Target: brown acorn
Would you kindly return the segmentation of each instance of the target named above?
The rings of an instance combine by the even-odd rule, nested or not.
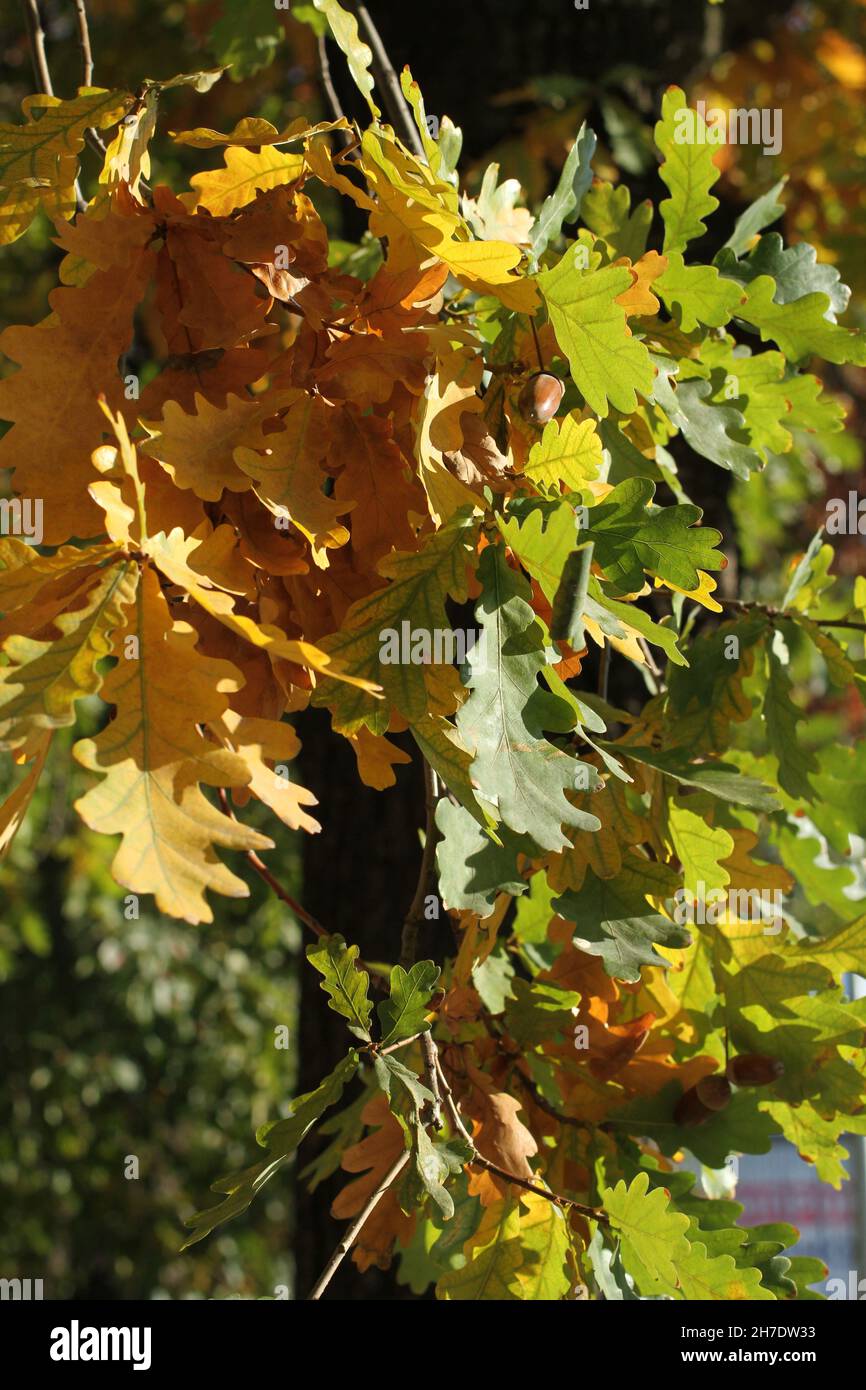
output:
[[[760,1086],[774,1084],[784,1073],[784,1065],[781,1060],[762,1054],[742,1054],[733,1058],[728,1062],[726,1073],[728,1080],[738,1086]]]
[[[564,383],[557,377],[551,373],[540,371],[531,376],[522,389],[518,401],[518,407],[522,417],[533,424],[544,425],[556,414],[563,397],[565,389]]]
[[[715,1111],[724,1109],[728,1104],[731,1098],[731,1085],[724,1075],[715,1074],[702,1078],[696,1085],[695,1090],[702,1103],[709,1109]]]
[[[725,1077],[720,1075],[714,1075],[705,1078],[683,1093],[674,1111],[674,1119],[677,1124],[690,1127],[702,1124],[715,1112],[724,1109],[731,1097],[731,1087]]]

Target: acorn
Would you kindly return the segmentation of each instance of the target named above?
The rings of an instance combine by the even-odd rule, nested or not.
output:
[[[695,1090],[702,1103],[710,1110],[717,1111],[724,1109],[731,1099],[731,1087],[729,1081],[722,1075],[714,1074],[703,1078],[697,1083]]]
[[[762,1086],[772,1084],[783,1076],[785,1068],[781,1060],[762,1054],[742,1054],[730,1059],[726,1069],[726,1075],[729,1081],[738,1086]]]
[[[713,1113],[725,1108],[731,1098],[731,1087],[725,1076],[713,1075],[704,1078],[694,1086],[685,1091],[678,1102],[674,1112],[674,1121],[679,1125],[691,1127],[703,1124]]]
[[[537,425],[543,425],[550,421],[556,413],[564,395],[565,385],[560,379],[551,373],[540,371],[529,378],[523,387],[517,404],[521,415],[525,420]]]

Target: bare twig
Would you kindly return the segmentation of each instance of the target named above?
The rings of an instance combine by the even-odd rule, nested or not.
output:
[[[288,892],[254,850],[247,850],[245,854],[250,865],[280,900],[286,904],[304,925],[305,925],[320,939],[332,934]],[[356,962],[356,967],[384,980],[389,978],[387,971],[359,958]],[[219,787],[217,793],[223,812],[233,820],[238,819],[229,801],[225,788]],[[401,1040],[401,1047],[413,1039]]]
[[[321,80],[327,103],[334,120],[346,119],[342,106],[333,83],[325,35],[319,35],[317,43]],[[345,149],[354,144],[354,138],[351,131],[341,129],[335,132]]]
[[[418,1032],[406,1038],[403,1038],[383,1048],[374,1048],[374,1055],[381,1057],[408,1046],[428,1035],[429,1030],[425,1029]]]
[[[46,54],[44,32],[37,0],[22,0],[28,30],[29,42],[38,91],[48,95],[54,95],[54,91]]]
[[[397,1179],[410,1160],[411,1151],[407,1150],[402,1153],[389,1170],[380,1184],[376,1187],[362,1210],[341,1238],[321,1275],[308,1297],[308,1301],[318,1300],[326,1288],[377,1204]]]
[[[37,88],[43,95],[54,96],[54,90],[45,45],[45,34],[43,29],[38,0],[23,0],[23,4]],[[77,211],[81,212],[86,209],[87,203],[82,194],[79,183],[76,177],[73,187]]]
[[[654,660],[651,650],[645,638],[639,636],[637,640],[644,657],[648,669],[654,678],[658,679],[662,677],[663,673]]]
[[[433,1101],[430,1107],[429,1123],[437,1129],[441,1126],[442,1096],[439,1083],[438,1066],[438,1052],[430,1030],[421,1033],[421,1045],[424,1062],[424,1079],[433,1097]]]
[[[598,676],[597,691],[599,695],[602,699],[607,700],[608,696],[608,688],[610,657],[610,644],[607,638],[604,638],[604,644],[601,651]]]
[[[365,5],[360,3],[350,5],[364,27],[373,56],[371,66],[374,78],[381,92],[395,131],[414,154],[426,162],[423,145],[402,92],[397,76],[378,31]]]
[[[720,598],[716,601],[725,606],[747,614],[751,612],[762,613],[770,619],[783,618],[789,618],[794,621],[798,615],[777,607],[755,601],[747,601]],[[844,619],[834,619],[827,617],[809,617],[809,615],[799,615],[807,617],[809,621],[818,626],[835,627],[860,631],[866,631],[866,623]]]
[[[246,850],[246,856],[251,866],[282,902],[286,903],[303,924],[307,926],[319,939],[331,935],[314,916],[310,913],[288,892],[254,850]],[[225,788],[219,786],[217,793],[223,813],[233,820],[238,820],[229,801]]]
[[[82,58],[82,85],[89,88],[92,84],[93,68],[93,62],[85,0],[75,0],[79,41]]]
[[[588,1218],[596,1220],[607,1225],[610,1219],[602,1209],[592,1207],[562,1196],[527,1179],[502,1168],[480,1154],[461,1117],[451,1089],[437,1053],[436,1063],[445,1109],[451,1124],[473,1151],[469,1164],[483,1168],[506,1181],[542,1197],[563,1209],[572,1210]]]
[[[436,776],[425,759],[423,759],[426,819],[424,848],[415,893],[402,928],[400,965],[408,971],[417,959],[421,925],[424,919],[424,902],[430,891],[434,877],[435,853],[438,836],[435,821],[435,811],[439,793]]]

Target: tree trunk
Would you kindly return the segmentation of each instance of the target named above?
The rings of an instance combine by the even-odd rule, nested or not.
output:
[[[420,756],[410,736],[395,739],[413,756],[412,765],[396,767],[397,785],[380,793],[361,784],[355,759],[347,740],[332,733],[327,712],[309,711],[298,721],[303,782],[320,799],[317,815],[323,827],[320,835],[305,836],[302,901],[324,926],[358,945],[364,959],[394,963],[399,959],[401,927],[417,881],[421,852],[418,830],[424,825],[424,793]],[[330,1009],[316,972],[305,966],[301,975],[299,1092],[311,1091],[345,1054],[351,1039],[343,1019]],[[346,1224],[332,1219],[329,1209],[334,1196],[352,1177],[340,1171],[311,1194],[299,1182],[296,1187],[296,1297],[304,1299],[324,1267]],[[374,1299],[412,1297],[408,1290],[395,1284],[394,1271],[361,1273],[347,1255],[323,1297]],[[304,1146],[306,1164],[319,1146],[314,1134]]]

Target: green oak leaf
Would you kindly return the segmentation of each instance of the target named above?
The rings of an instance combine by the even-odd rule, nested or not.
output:
[[[792,683],[773,644],[769,643],[767,647],[768,677],[764,693],[763,712],[769,747],[779,761],[779,784],[792,798],[810,800],[815,796],[809,774],[818,768],[813,752],[801,744],[798,734],[798,723],[803,721],[805,714],[791,699]]]
[[[782,306],[813,293],[823,293],[829,301],[824,317],[835,323],[835,316],[846,311],[850,298],[850,288],[842,282],[838,271],[831,265],[818,262],[816,249],[805,241],[786,248],[780,235],[774,232],[763,236],[745,260],[737,261],[729,250],[720,252],[715,262],[721,272],[746,286],[761,275],[771,276],[777,285],[772,300]]]
[[[418,961],[406,972],[399,964],[393,967],[390,974],[390,997],[376,1005],[382,1034],[380,1041],[382,1046],[412,1036],[430,1026],[424,1016],[440,974],[440,969],[431,961]],[[476,824],[469,818],[471,825]]]
[[[649,1190],[649,1174],[640,1171],[629,1186],[621,1179],[614,1188],[602,1187],[600,1194],[601,1204],[608,1217],[611,1231],[619,1237],[623,1264],[641,1291],[646,1294],[666,1293],[677,1287],[678,1264],[688,1255],[688,1243],[685,1234],[689,1226],[689,1217],[672,1209],[666,1191],[660,1187]]]
[[[573,991],[543,981],[515,978],[512,985],[513,994],[505,1003],[505,1024],[510,1035],[520,1044],[531,1047],[563,1037],[567,1038],[573,1033],[576,1012],[581,996]]]
[[[741,412],[729,405],[719,405],[711,402],[712,387],[709,382],[695,378],[674,383],[675,365],[670,359],[655,357],[654,361],[659,368],[653,388],[653,398],[695,452],[745,480],[763,465],[761,456],[742,441],[746,423]]]
[[[607,181],[596,180],[583,199],[582,218],[586,226],[598,237],[605,241],[614,259],[625,256],[635,263],[645,251],[653,213],[651,201],[645,199],[631,212],[631,190],[623,183],[615,185]]]
[[[531,447],[524,470],[525,474],[532,482],[558,489],[561,480],[576,491],[586,482],[597,477],[602,467],[602,444],[593,419],[580,420],[576,411],[568,415],[548,422],[541,438]]]
[[[595,546],[594,559],[621,593],[635,593],[644,585],[644,570],[687,591],[700,585],[700,570],[718,570],[724,567],[724,555],[713,547],[722,537],[716,529],[695,527],[702,514],[700,507],[684,504],[647,511],[655,490],[653,483],[643,478],[633,478],[620,483],[601,501],[588,510],[588,523],[581,533],[581,538],[591,539]]]
[[[444,1220],[449,1221],[455,1214],[455,1205],[451,1195],[445,1186],[446,1182],[460,1172],[473,1156],[473,1148],[462,1138],[435,1141],[430,1137],[422,1124],[414,1126],[415,1167],[424,1189],[436,1204]]]
[[[314,1090],[292,1101],[292,1113],[289,1117],[261,1127],[257,1134],[257,1140],[267,1151],[267,1158],[241,1171],[219,1179],[212,1185],[211,1191],[226,1194],[225,1200],[188,1218],[184,1223],[194,1231],[181,1248],[185,1249],[202,1239],[218,1226],[247,1210],[256,1194],[290,1158],[310,1129],[326,1110],[339,1101],[345,1086],[357,1070],[360,1055],[353,1049]]]
[[[786,175],[770,189],[759,197],[738,217],[731,235],[726,242],[723,249],[732,252],[734,257],[742,256],[748,249],[754,237],[779,218],[785,210],[784,205],[777,200],[787,181]]]
[[[682,252],[690,241],[703,235],[706,229],[703,219],[718,207],[718,201],[709,191],[719,177],[720,171],[714,161],[715,146],[705,141],[677,141],[677,133],[687,129],[681,115],[688,109],[685,94],[679,87],[672,86],[665,92],[662,102],[662,116],[655,128],[655,142],[663,156],[660,176],[672,194],[659,205],[665,226],[663,254]],[[701,124],[706,135],[706,127],[698,113],[691,111],[692,134],[697,134],[697,127]]]
[[[478,1229],[465,1245],[466,1261],[460,1269],[451,1271],[439,1280],[436,1287],[437,1298],[442,1300],[479,1301],[519,1301],[522,1296],[515,1275],[524,1260],[520,1240],[520,1221],[517,1201],[511,1200],[487,1208]]]
[[[775,302],[776,282],[770,275],[761,274],[749,284],[745,301],[736,316],[757,328],[763,341],[774,340],[788,360],[796,363],[814,355],[836,364],[851,363],[858,366],[866,366],[866,336],[831,322],[826,315],[831,302],[826,293],[814,292],[783,304]]]
[[[355,963],[359,954],[358,946],[347,946],[342,936],[333,933],[308,946],[306,950],[307,959],[324,976],[321,986],[329,996],[329,1007],[347,1019],[350,1031],[364,1041],[371,1041],[370,1027],[372,1004],[368,996],[369,977],[366,971],[356,968]]]
[[[462,602],[466,595],[467,564],[471,561],[477,521],[460,511],[441,530],[428,537],[417,552],[393,552],[380,561],[377,569],[391,582],[351,604],[340,630],[322,639],[317,646],[340,664],[346,674],[382,685],[387,698],[382,700],[360,687],[324,675],[313,692],[312,703],[330,708],[335,728],[348,734],[367,724],[374,732],[383,733],[390,720],[389,701],[411,722],[426,718],[430,701],[428,685],[439,668],[435,664],[413,661],[382,662],[384,631],[391,631],[400,636],[406,623],[410,634],[426,633],[432,652],[433,633],[452,630],[445,607],[446,596]]]
[[[531,231],[531,244],[536,264],[552,240],[560,235],[563,224],[575,221],[580,213],[582,201],[593,180],[591,164],[597,142],[595,134],[584,121],[568,154],[556,187],[543,203]]]
[[[671,251],[668,255],[668,268],[654,283],[654,287],[669,311],[676,314],[679,325],[684,332],[690,332],[699,325],[718,328],[728,323],[743,298],[742,289],[734,280],[722,278],[715,266],[697,265],[686,266],[680,253]]]
[[[659,750],[643,745],[599,742],[599,746],[615,752],[619,756],[632,759],[654,768],[682,784],[697,787],[725,801],[759,810],[773,811],[779,808],[771,789],[757,779],[742,773],[732,764],[707,760],[699,762],[690,761],[686,749],[674,748]]]
[[[568,891],[554,901],[554,910],[566,920],[575,924],[574,944],[582,951],[600,957],[608,974],[624,981],[638,980],[642,965],[670,967],[670,963],[653,949],[655,943],[676,948],[687,946],[690,941],[689,933],[649,905],[647,895],[662,899],[672,895],[680,877],[663,864],[628,854],[623,857],[621,872],[613,879],[601,880],[589,869],[580,892]]]
[[[632,276],[628,268],[611,266],[585,271],[575,259],[575,248],[569,248],[555,267],[538,275],[537,282],[543,294],[558,343],[567,357],[574,382],[593,411],[600,417],[607,417],[610,405],[626,414],[632,414],[637,407],[636,392],[648,397],[653,385],[653,368],[647,349],[628,329],[624,310],[615,300],[631,286]]]
[[[477,658],[478,643],[468,657],[470,695],[457,714],[456,725],[464,744],[474,751],[472,778],[478,794],[497,807],[498,818],[516,834],[529,834],[542,850],[562,849],[569,844],[563,825],[594,831],[600,826],[596,817],[575,808],[564,793],[574,788],[579,768],[589,768],[543,737],[543,729],[573,723],[564,702],[538,687],[537,676],[547,663],[541,627],[528,601],[530,591],[526,580],[507,565],[503,547],[490,545],[482,553],[478,574],[482,593],[475,614],[487,634],[485,660]]]
[[[395,1080],[407,1092],[411,1100],[413,1114],[417,1116],[425,1107],[434,1101],[433,1093],[423,1083],[417,1073],[399,1061],[395,1055],[390,1053],[383,1056],[378,1055],[374,1057],[373,1067],[377,1083],[389,1100],[392,1111],[399,1118],[405,1108],[405,1098],[401,1109],[399,1098],[403,1093],[401,1091],[396,1098],[392,1089]]]
[[[529,837],[518,836],[501,825],[497,833],[501,843],[497,844],[463,807],[441,797],[436,809],[436,823],[442,837],[437,846],[437,866],[441,899],[447,910],[473,911],[482,919],[492,914],[498,895],[504,892],[516,897],[527,891],[528,883],[521,877],[516,858],[521,851],[537,857],[538,851]]]

